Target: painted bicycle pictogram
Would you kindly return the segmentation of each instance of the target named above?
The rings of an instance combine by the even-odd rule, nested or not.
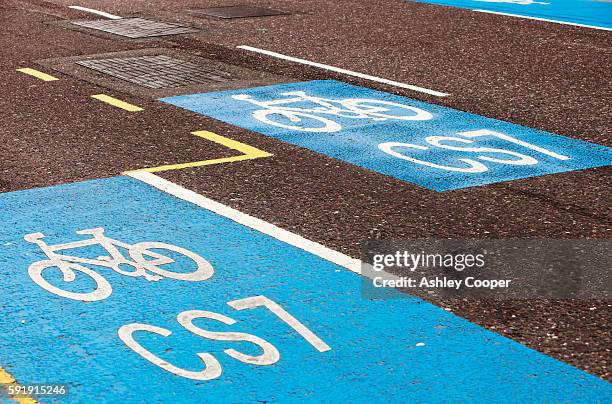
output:
[[[34,233],[24,236],[25,240],[39,246],[49,259],[34,262],[29,266],[28,273],[32,280],[44,289],[59,296],[80,301],[95,301],[104,300],[112,294],[112,287],[106,278],[88,266],[104,267],[125,276],[134,277],[141,277],[151,282],[167,278],[192,282],[205,280],[211,277],[214,272],[212,265],[200,256],[184,248],[161,242],[142,242],[134,244],[125,243],[105,236],[103,228],[94,228],[77,231],[78,235],[91,235],[93,238],[55,245],[49,245],[42,239],[46,236],[42,233]],[[63,277],[63,281],[67,283],[73,282],[79,274],[89,277],[96,285],[93,291],[81,293],[63,289],[50,283],[45,277],[50,268],[56,268],[60,270]],[[56,253],[59,251],[87,247],[96,245],[102,246],[108,254],[94,259]],[[184,256],[194,263],[196,268],[188,272],[168,270],[169,266],[177,261],[152,250],[163,250]],[[119,251],[119,247],[127,250],[129,257],[128,259]]]
[[[303,91],[280,92],[280,95],[290,97],[265,101],[257,100],[246,94],[233,95],[232,99],[249,102],[264,109],[253,111],[253,117],[261,122],[271,125],[293,130],[309,132],[339,132],[342,128],[341,124],[328,117],[338,117],[356,119],[367,119],[375,121],[395,120],[410,121],[419,121],[432,119],[432,114],[425,110],[407,105],[389,101],[365,98],[357,98],[335,99],[312,96]],[[315,105],[311,107],[297,107],[305,103]]]

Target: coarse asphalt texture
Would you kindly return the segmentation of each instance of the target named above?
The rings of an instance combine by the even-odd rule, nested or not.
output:
[[[395,0],[359,1],[258,1],[256,5],[292,12],[281,16],[224,20],[196,16],[187,10],[221,5],[214,1],[80,1],[78,5],[124,16],[134,15],[189,24],[202,30],[192,34],[135,40],[65,26],[64,21],[99,17],[69,9],[70,0],[6,0],[0,4],[0,80],[3,86],[0,101],[0,192],[113,176],[127,170],[229,156],[234,152],[191,135],[191,131],[208,130],[274,154],[272,158],[164,172],[159,175],[215,200],[357,258],[361,241],[368,239],[453,238],[610,238],[612,223],[610,212],[610,168],[591,169],[438,193],[155,101],[156,95],[135,94],[131,85],[90,79],[48,68],[46,59],[155,48],[167,48],[293,81],[336,79],[612,147],[611,137],[612,95],[609,74],[612,57],[609,32],[479,13],[446,7]],[[610,381],[610,334],[611,301],[536,300],[532,301],[446,300],[433,302],[467,319]],[[439,98],[253,54],[235,47],[247,45],[449,93],[449,97]],[[89,98],[102,92],[144,108],[141,113],[132,114]],[[16,72],[15,68],[34,67],[60,78],[46,83]],[[244,4],[239,1],[223,1],[223,5]]]

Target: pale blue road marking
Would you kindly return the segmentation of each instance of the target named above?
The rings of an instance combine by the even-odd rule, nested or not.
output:
[[[414,1],[469,9],[490,11],[496,13],[503,13],[548,21],[591,28],[612,30],[612,2],[604,0],[416,0]]]
[[[361,296],[361,277],[323,259],[125,176],[0,195],[0,308],[0,363],[22,383],[67,382],[71,389],[67,399],[48,399],[44,402],[175,402],[296,402],[545,402],[609,402],[612,398],[611,384],[475,325],[418,299],[368,300]],[[112,284],[112,294],[105,299],[89,303],[63,298],[42,288],[27,274],[30,265],[46,258],[39,247],[24,240],[26,234],[42,233],[47,244],[69,243],[90,238],[76,231],[103,227],[106,236],[130,245],[145,241],[163,242],[185,249],[209,261],[215,272],[210,279],[194,282],[164,278],[156,282],[123,275],[101,266],[87,265]],[[196,336],[178,324],[177,314],[191,310],[208,310],[238,321],[230,326],[211,319],[194,320],[203,329],[249,333],[264,339],[278,349],[281,358],[273,365],[259,366],[240,362],[222,351],[232,348],[249,355],[260,355],[263,351],[249,342],[218,341]],[[193,372],[204,368],[196,352],[213,354],[222,367],[222,374],[213,380],[197,381],[176,375],[148,362],[118,339],[118,328],[137,322],[173,332],[167,337],[142,331],[133,334],[138,343],[170,364]],[[268,309],[234,310],[226,302],[262,295],[276,302],[332,348],[321,353]],[[61,280],[57,269],[44,277],[54,285],[80,292],[91,291],[94,282],[86,282],[81,273],[72,287]],[[96,258],[105,253],[103,248],[91,246],[73,249],[72,256]],[[194,262],[174,253],[176,271],[189,272]]]
[[[293,83],[229,91],[188,95],[165,98],[162,101],[297,145],[366,168],[437,191],[443,191],[536,176],[608,165],[612,164],[612,149],[606,147],[420,101],[330,80]]]

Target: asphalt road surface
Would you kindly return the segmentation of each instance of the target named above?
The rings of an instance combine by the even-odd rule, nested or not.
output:
[[[4,0],[0,5],[0,196],[24,195],[24,202],[1,201],[11,207],[29,205],[38,212],[50,212],[43,221],[25,213],[2,216],[5,238],[12,228],[44,233],[45,221],[63,220],[43,194],[20,194],[12,192],[114,177],[127,171],[167,166],[154,174],[188,190],[357,259],[364,240],[456,239],[610,239],[612,228],[609,155],[612,144],[611,34],[609,30],[477,12],[467,9],[397,0],[353,1],[256,1],[257,6],[284,11],[286,15],[223,19],[196,13],[199,8],[245,4],[239,1]],[[464,112],[603,146],[598,152],[609,162],[594,164],[596,158],[584,157],[584,166],[575,169],[496,179],[474,186],[451,186],[442,192],[369,165],[322,150],[333,146],[309,144],[308,136],[287,138],[238,123],[220,99],[212,99],[211,105],[219,105],[218,115],[178,106],[167,97],[306,82],[316,80],[333,80],[386,93]],[[473,299],[425,297],[434,305],[523,345],[610,382],[611,301],[607,299]],[[113,58],[135,58],[160,54],[210,66],[212,78],[199,83],[181,82],[165,89],[149,71],[148,86],[94,70],[77,62]],[[191,32],[133,39],[75,24],[70,21],[121,21],[68,6],[80,6],[122,17],[140,17],[192,27]],[[237,47],[252,47],[397,82],[374,81]],[[20,361],[8,353],[13,345],[0,343],[0,365],[20,383]],[[102,93],[141,109],[134,113],[90,96]],[[242,153],[256,157],[215,164],[179,164],[231,157]],[[15,288],[0,289],[0,309],[8,312]],[[58,79],[48,81],[16,70],[29,67]],[[42,341],[31,336],[26,342],[40,355],[45,355]],[[19,270],[4,250],[0,270]],[[201,130],[235,141],[229,143],[192,134]],[[24,301],[20,319],[35,310],[35,299]],[[87,210],[74,202],[65,205],[64,215]],[[318,284],[303,267],[294,276]],[[446,94],[442,96],[395,84],[404,83]],[[115,208],[91,201],[108,215]],[[458,115],[454,122],[468,122],[473,115]],[[79,341],[68,338],[65,343],[77,350]],[[126,212],[130,203],[131,190],[125,190]],[[55,375],[54,381],[70,381],[70,376]],[[65,189],[66,201],[78,190]],[[352,133],[370,133],[356,125]],[[170,317],[182,310],[168,310]]]

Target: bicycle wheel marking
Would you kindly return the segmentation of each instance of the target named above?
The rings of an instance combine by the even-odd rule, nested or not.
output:
[[[183,189],[150,173],[133,173],[134,178],[120,177],[0,194],[0,221],[12,225],[0,227],[0,306],[4,310],[0,319],[0,364],[22,383],[33,384],[55,381],[68,383],[68,397],[45,398],[45,402],[85,402],[95,397],[101,401],[143,402],[174,402],[179,391],[183,402],[232,402],[251,401],[288,402],[304,396],[308,401],[377,402],[384,390],[391,401],[466,401],[473,397],[492,402],[506,401],[508,397],[520,402],[596,401],[611,394],[611,384],[518,344],[417,299],[367,300],[362,295],[360,275],[344,269],[354,269],[349,258]],[[112,294],[103,300],[86,303],[49,293],[29,277],[28,266],[49,258],[33,240],[54,246],[79,245],[56,253],[95,260],[115,245],[125,260],[156,262],[185,256],[188,261],[206,260],[214,269],[214,275],[204,281],[190,282],[164,279],[151,283],[108,268],[95,268],[113,287]],[[94,270],[89,262],[77,262]],[[109,242],[102,249],[99,241]]]
[[[537,176],[603,166],[612,165],[612,149],[595,144],[399,96],[329,80],[324,80],[164,98],[162,101],[247,129],[439,192]]]
[[[112,293],[112,287],[105,277],[95,269],[110,270],[129,277],[141,277],[149,281],[158,281],[164,278],[187,281],[202,281],[211,277],[214,272],[213,268],[205,259],[190,251],[180,247],[161,242],[141,242],[131,245],[111,238],[104,234],[104,228],[95,228],[75,231],[80,235],[91,235],[90,239],[81,240],[55,245],[48,244],[44,241],[45,235],[39,232],[25,235],[23,240],[38,245],[48,258],[29,265],[28,272],[30,278],[45,290],[62,297],[78,301],[91,302],[107,299]],[[171,265],[175,263],[173,259],[153,251],[158,249],[176,253],[188,258],[192,267],[187,273],[164,270],[164,265]],[[94,259],[61,253],[59,251],[80,249],[98,245],[105,249],[107,254]],[[75,281],[77,277],[85,277],[94,281],[95,285],[92,291],[79,293],[63,289],[61,283],[65,286]],[[44,272],[49,268],[56,268],[62,275],[61,279],[51,283],[45,277]],[[126,258],[119,250],[119,248],[127,249],[130,258]],[[129,265],[134,270],[128,271],[121,268]]]

